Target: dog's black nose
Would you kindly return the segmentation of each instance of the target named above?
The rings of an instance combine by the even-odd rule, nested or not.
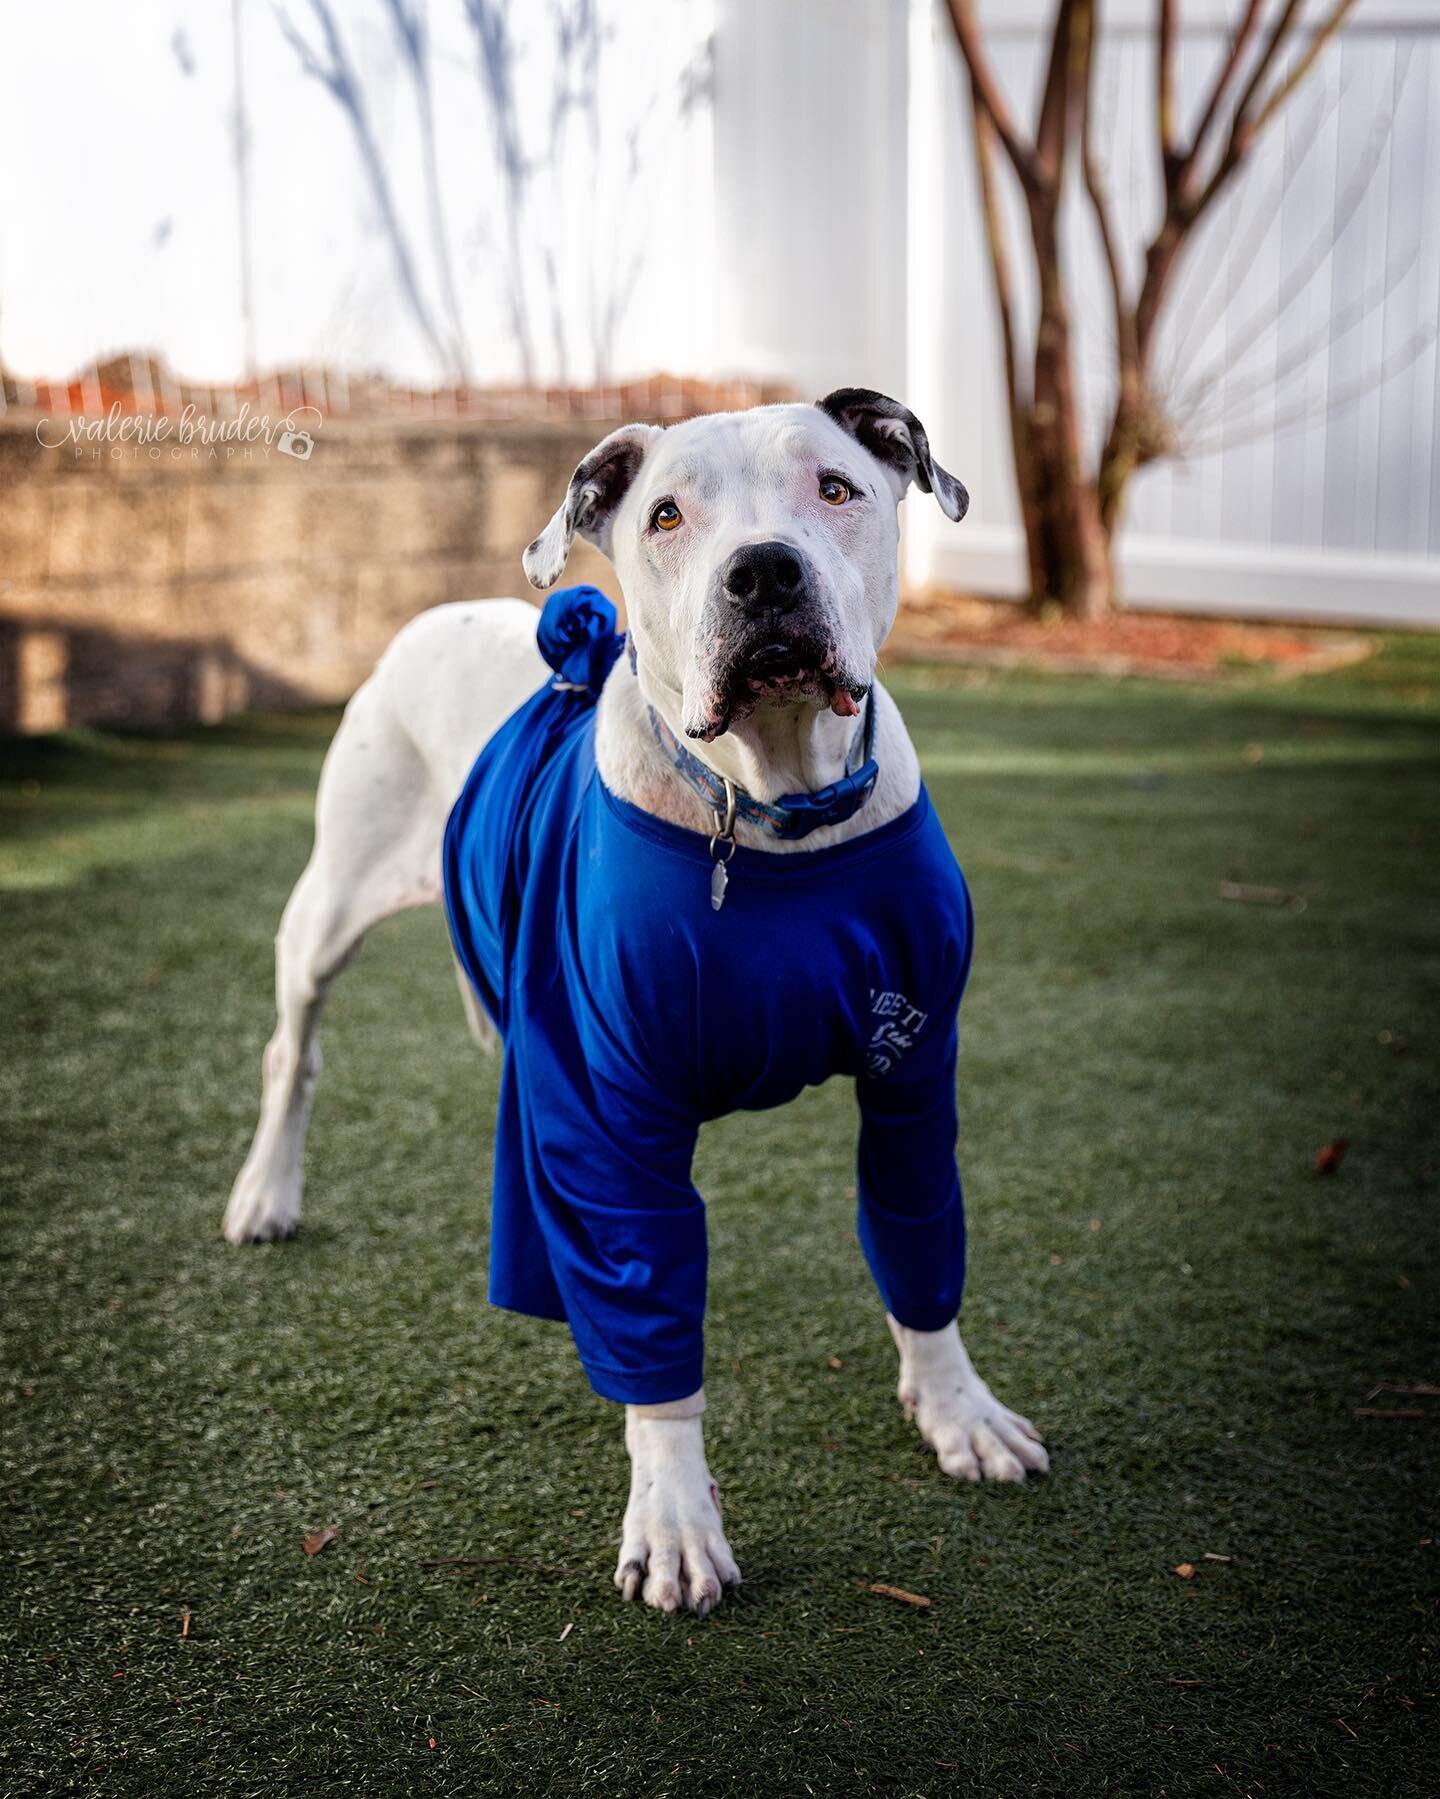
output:
[[[722,587],[748,618],[783,613],[793,608],[804,595],[805,571],[799,555],[786,544],[773,541],[746,545],[735,551],[724,566],[721,577]]]

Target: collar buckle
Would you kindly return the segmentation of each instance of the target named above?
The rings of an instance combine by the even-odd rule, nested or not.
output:
[[[722,776],[725,791],[726,807],[723,815],[717,807],[713,812],[716,828],[710,839],[709,849],[713,864],[710,886],[712,911],[719,911],[723,906],[729,882],[728,864],[733,858],[737,846],[734,833],[737,807],[736,788],[730,778]],[[722,843],[728,846],[728,853],[721,855],[719,847]]]
[[[711,840],[711,851],[714,856],[716,842],[723,840],[730,842],[733,850],[735,840],[734,836],[737,811],[737,794],[735,786],[729,777],[722,776],[725,798],[725,808],[723,815],[717,806],[713,811],[716,828]]]

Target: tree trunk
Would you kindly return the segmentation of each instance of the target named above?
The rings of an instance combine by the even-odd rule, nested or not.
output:
[[[1035,611],[1057,603],[1067,615],[1085,619],[1103,618],[1116,609],[1117,595],[1110,534],[1104,524],[1095,491],[1087,481],[1077,488],[1068,488],[1058,468],[1047,458],[1032,456],[1024,460],[1017,456],[1016,467],[1025,532],[1029,582],[1029,603]]]
[[[1031,606],[1058,603],[1068,615],[1089,619],[1102,617],[1114,608],[1116,596],[1110,537],[1097,489],[1086,468],[1074,370],[1074,352],[1060,260],[1057,195],[1032,200],[1030,219],[1040,283],[1040,305],[1031,400],[1024,435],[1012,434],[1017,479],[1025,527]]]

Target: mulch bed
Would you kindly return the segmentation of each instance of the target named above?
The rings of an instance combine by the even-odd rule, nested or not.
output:
[[[896,660],[938,660],[972,664],[1196,679],[1236,673],[1266,672],[1280,678],[1327,671],[1365,659],[1379,646],[1375,634],[1166,614],[1122,612],[1098,622],[1036,616],[1017,604],[929,590],[905,596],[886,654]]]

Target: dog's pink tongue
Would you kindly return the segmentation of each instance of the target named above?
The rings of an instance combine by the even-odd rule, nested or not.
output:
[[[852,717],[858,715],[859,708],[851,695],[848,691],[841,689],[836,692],[831,703],[831,708],[836,715],[843,717]]]

